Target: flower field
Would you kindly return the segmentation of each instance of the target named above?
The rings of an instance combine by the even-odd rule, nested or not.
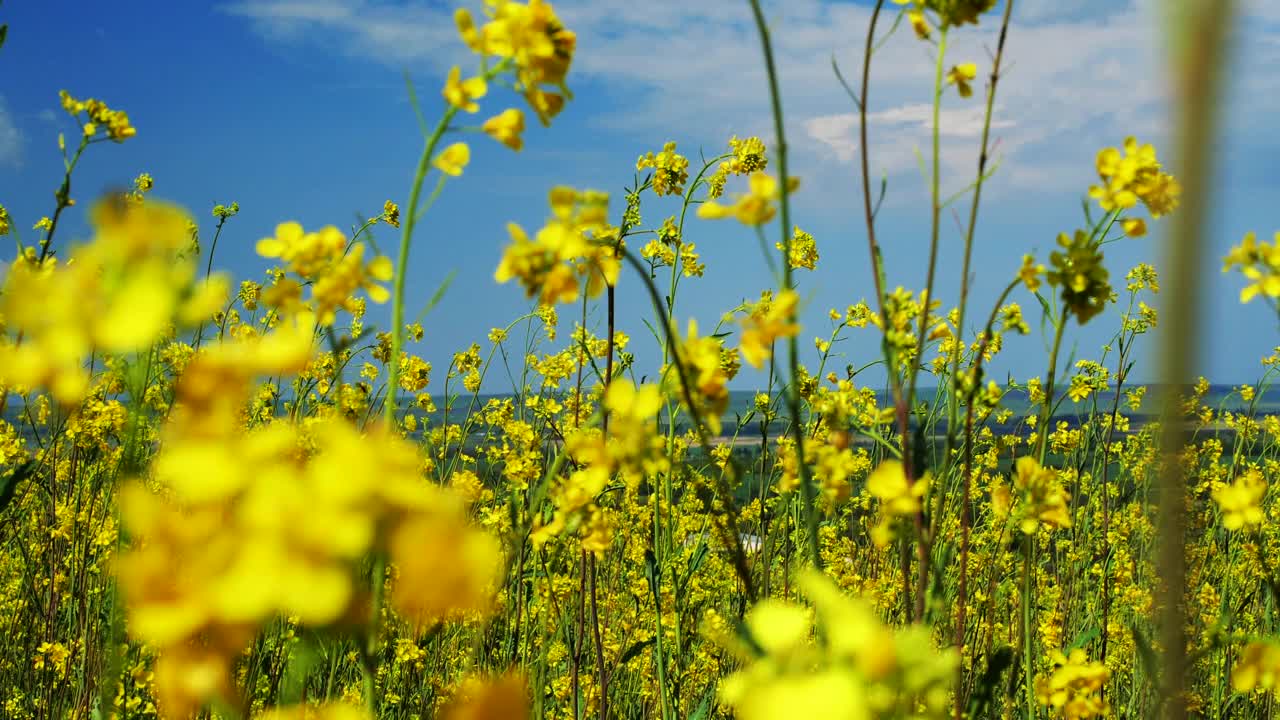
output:
[[[833,68],[858,115],[858,148],[868,147],[867,109],[878,48],[894,33],[919,44],[932,82],[930,140],[919,159],[929,189],[926,236],[891,240],[919,245],[912,275],[888,273],[882,259],[883,190],[870,152],[855,155],[854,242],[874,284],[847,290],[868,298],[828,312],[825,327],[801,326],[807,281],[827,240],[805,231],[792,202],[807,186],[788,166],[787,125],[767,14],[752,0],[739,9],[760,42],[772,134],[732,136],[701,153],[675,141],[637,151],[634,167],[618,167],[619,193],[562,185],[529,190],[546,201],[542,221],[513,223],[491,261],[493,290],[523,294],[529,311],[468,338],[441,337],[407,302],[410,252],[445,253],[422,242],[444,187],[466,186],[473,148],[485,144],[518,168],[532,125],[552,126],[572,111],[577,37],[547,1],[492,0],[454,12],[451,34],[472,61],[407,92],[423,134],[408,186],[349,229],[280,221],[254,248],[271,267],[265,279],[234,278],[217,252],[238,236],[239,203],[189,209],[160,199],[164,178],[143,173],[123,192],[79,198],[80,162],[147,130],[110,102],[61,91],[58,145],[64,171],[50,208],[0,207],[0,237],[15,244],[0,289],[0,719],[319,720],[1054,718],[1273,718],[1280,708],[1280,470],[1280,350],[1259,360],[1253,384],[1212,385],[1193,364],[1203,274],[1228,272],[1243,302],[1280,307],[1280,245],[1246,234],[1226,257],[1206,257],[1202,233],[1213,197],[1215,102],[1234,3],[1180,0],[1167,30],[1176,89],[1169,149],[1132,136],[1078,152],[1097,179],[1082,189],[1080,225],[1062,229],[1049,253],[1010,249],[1010,273],[978,263],[984,186],[993,175],[998,101],[1016,0],[877,0],[858,48],[861,67]],[[711,227],[734,227],[773,281],[706,314],[676,300],[707,270],[696,241]],[[960,195],[943,196],[944,98],[972,105],[981,120],[974,165]],[[990,366],[1019,335],[1044,348],[1040,375],[1003,379]],[[975,27],[1000,29],[985,58],[949,54],[948,39]],[[1145,244],[1152,260],[1123,268],[1106,255],[1114,244]],[[942,234],[956,232],[962,263],[939,262]],[[1084,325],[1107,329],[1103,347],[1075,346]],[[458,348],[445,368],[425,360],[426,347]],[[92,233],[73,239],[65,226],[82,215]],[[633,342],[623,327],[650,332],[653,346]],[[958,297],[940,292],[944,274],[960,284]]]

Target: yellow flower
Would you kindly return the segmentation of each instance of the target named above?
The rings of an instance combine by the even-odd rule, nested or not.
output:
[[[1070,495],[1062,486],[1057,470],[1041,466],[1035,458],[1025,455],[1016,461],[1013,486],[1021,492],[1022,505],[1019,509],[1019,526],[1023,533],[1032,535],[1043,525],[1050,529],[1072,527],[1068,504]]]
[[[960,96],[966,98],[970,97],[972,93],[971,81],[975,79],[977,71],[977,66],[973,63],[966,63],[954,66],[947,72],[946,79],[947,84],[955,84]]]
[[[452,144],[439,153],[433,161],[434,166],[446,174],[453,176],[460,176],[470,159],[470,150],[468,145],[462,141]]]
[[[662,399],[658,386],[646,383],[637,389],[628,379],[622,378],[610,383],[604,398],[604,404],[611,414],[611,421],[615,424],[629,422],[644,422],[654,417],[662,407]]]
[[[549,197],[553,216],[531,241],[524,229],[514,223],[508,223],[507,230],[513,241],[506,249],[494,276],[497,282],[504,283],[514,278],[519,279],[529,297],[538,295],[543,304],[574,301],[579,295],[581,284],[585,281],[587,295],[592,298],[616,282],[620,268],[620,261],[612,247],[595,241],[596,237],[606,230],[608,194],[590,190],[580,192],[572,188],[559,186],[552,189]]]
[[[882,512],[894,517],[902,517],[914,515],[920,511],[921,507],[920,499],[927,489],[927,482],[923,481],[909,483],[906,477],[903,464],[896,460],[884,460],[866,480],[866,491],[880,501]]]
[[[777,180],[761,171],[756,171],[749,176],[749,193],[741,194],[733,205],[727,206],[708,200],[698,207],[698,216],[707,219],[720,219],[732,216],[745,225],[761,225],[771,220],[776,213],[775,203],[781,196]],[[799,186],[799,178],[790,177],[787,192],[792,192]]]
[[[1240,302],[1247,303],[1260,294],[1270,298],[1280,298],[1280,231],[1275,232],[1275,243],[1258,242],[1256,232],[1249,231],[1244,237],[1239,245],[1232,247],[1224,260],[1223,272],[1227,272],[1237,267],[1245,277],[1253,282],[1242,289],[1240,295]]]
[[[1254,468],[1237,477],[1231,484],[1213,491],[1212,496],[1219,506],[1223,514],[1223,525],[1227,530],[1255,529],[1264,521],[1265,515],[1260,503],[1267,490],[1267,484],[1262,474]]]
[[[1246,693],[1259,688],[1275,692],[1280,690],[1280,645],[1272,641],[1254,641],[1244,647],[1232,672],[1231,680],[1232,686],[1237,692]]]
[[[461,38],[474,53],[511,59],[515,78],[515,89],[521,93],[544,125],[562,109],[568,92],[565,81],[576,46],[576,35],[562,24],[550,3],[539,0],[531,0],[527,4],[506,0],[488,4],[489,21],[477,29],[471,14],[462,8],[455,12],[455,22]],[[547,91],[546,86],[555,87],[555,92]]]
[[[460,80],[460,68],[455,65],[450,69],[442,93],[447,102],[454,107],[469,113],[474,113],[478,111],[479,107],[475,100],[484,96],[487,91],[487,83],[483,77],[471,77],[464,81]]]
[[[1153,145],[1139,144],[1134,137],[1127,137],[1123,144],[1123,150],[1112,147],[1102,149],[1097,155],[1095,163],[1098,174],[1103,184],[1089,187],[1089,196],[1095,198],[1103,209],[1108,211],[1131,208],[1141,201],[1155,219],[1173,211],[1177,206],[1181,188],[1175,178],[1162,170]]]
[[[400,228],[400,210],[397,204],[391,200],[387,200],[384,204],[383,214],[379,217],[382,221],[393,227]]]
[[[144,349],[161,338],[172,324],[185,328],[191,320],[202,320],[211,306],[223,304],[230,288],[224,277],[214,276],[206,283],[197,283],[194,258],[183,254],[190,244],[189,215],[177,207],[160,202],[132,203],[119,196],[97,203],[89,214],[96,235],[91,243],[74,249],[68,262],[60,264],[54,256],[41,262],[32,249],[15,260],[5,278],[4,294],[0,295],[0,312],[8,328],[23,335],[25,342],[0,345],[0,376],[5,384],[49,388],[60,403],[77,404],[89,388],[89,375],[83,364],[92,352],[121,353]]]
[[[470,676],[463,680],[458,690],[441,715],[442,720],[525,720],[529,717],[527,692],[525,678],[517,672],[495,678],[485,678]]]
[[[691,385],[690,392],[698,414],[713,435],[718,435],[722,429],[721,415],[727,410],[729,400],[728,381],[732,376],[724,361],[725,349],[720,339],[713,336],[699,337],[697,321],[691,318],[688,323],[686,336],[678,345],[678,358],[685,368],[686,377]],[[668,392],[678,398],[682,405],[687,405],[688,401],[679,382],[678,373],[673,369],[663,375]],[[673,327],[672,334],[678,338],[678,329]]]
[[[743,320],[743,329],[740,348],[743,356],[753,367],[760,368],[771,355],[773,342],[779,338],[795,337],[799,332],[801,327],[795,322],[795,318],[799,296],[794,290],[788,289],[778,294],[775,299],[768,291]]]
[[[802,230],[797,225],[793,230],[793,234],[790,245],[790,253],[786,259],[791,268],[802,268],[810,270],[814,270],[819,257],[815,239],[811,234]],[[776,249],[785,251],[786,247],[782,242],[775,243]]]
[[[656,154],[650,152],[636,160],[636,169],[653,168],[652,187],[656,195],[681,195],[688,177],[688,159],[676,152],[676,142],[665,142],[662,151]]]
[[[522,134],[525,128],[523,111],[515,108],[510,108],[485,121],[482,126],[482,130],[491,137],[515,151],[520,151],[523,146]]]
[[[1054,669],[1048,677],[1037,678],[1035,685],[1036,698],[1040,704],[1054,708],[1061,716],[1072,720],[1105,716],[1109,714],[1109,705],[1100,695],[1102,688],[1110,677],[1110,670],[1101,662],[1088,662],[1084,650],[1075,649],[1067,656],[1060,652],[1054,654]]]
[[[1045,273],[1046,269],[1044,265],[1036,263],[1032,255],[1028,254],[1024,255],[1023,262],[1018,274],[1019,278],[1030,292],[1035,292],[1040,286],[1042,277]]]
[[[84,101],[76,100],[64,90],[60,92],[62,105],[65,111],[74,118],[78,118],[83,113],[88,116],[88,122],[83,123],[82,131],[87,139],[95,136],[100,128],[106,128],[107,137],[116,142],[121,142],[136,135],[136,129],[131,125],[128,115],[124,111],[112,110],[104,102],[91,98]]]
[[[278,258],[288,264],[287,269],[307,279],[313,279],[322,273],[346,251],[346,238],[339,229],[331,225],[312,233],[306,233],[298,222],[289,221],[276,225],[275,236],[259,240],[256,246],[257,254],[269,258]]]
[[[393,589],[392,602],[398,611],[423,627],[442,620],[471,616],[486,616],[490,610],[504,569],[501,545],[493,536],[468,524],[463,503],[439,511],[422,514],[402,524],[393,534],[390,541],[391,557],[399,572],[399,581]]]
[[[1121,220],[1121,226],[1126,235],[1130,237],[1141,237],[1145,235],[1147,231],[1146,224],[1144,220],[1140,218],[1125,218]]]

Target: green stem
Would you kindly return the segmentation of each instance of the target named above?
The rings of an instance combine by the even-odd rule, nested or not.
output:
[[[392,304],[391,352],[388,364],[389,374],[387,396],[384,406],[384,421],[387,426],[392,426],[398,405],[396,396],[400,373],[400,357],[405,337],[404,318],[404,298],[409,254],[413,233],[420,215],[417,211],[420,195],[436,146],[457,111],[455,107],[449,106],[426,141],[417,166],[402,227],[402,235],[394,273]]]
[[[1067,321],[1065,307],[1063,313],[1057,320],[1054,340],[1052,347],[1045,391],[1045,396],[1040,414],[1036,452],[1038,461],[1042,466],[1046,458],[1048,427],[1052,420],[1052,415],[1055,404],[1057,363]]]
[[[789,182],[786,141],[780,93],[769,31],[758,0],[749,0],[760,37],[769,83],[772,112],[775,128],[779,173],[781,230],[783,249],[783,274],[785,290],[792,290],[792,268],[789,260],[791,253],[790,212],[788,186]],[[791,379],[787,389],[787,402],[791,417],[799,470],[799,477],[805,509],[809,552],[813,566],[819,569],[823,567],[819,543],[817,509],[808,466],[805,461],[803,425],[800,412],[798,342],[796,335],[788,337],[788,362]]]
[[[1022,603],[1023,607],[1023,656],[1025,693],[1027,706],[1026,713],[1026,718],[1034,718],[1036,714],[1036,705],[1034,687],[1032,618],[1031,597],[1033,587],[1032,570],[1032,561],[1034,542],[1034,536],[1025,536],[1026,548],[1024,556],[1023,578],[1024,582]]]
[[[908,370],[908,386],[905,403],[907,412],[913,412],[919,372],[922,362],[929,319],[929,308],[933,301],[940,230],[941,203],[940,198],[940,107],[943,88],[944,63],[947,44],[947,29],[945,25],[939,32],[932,113],[932,170],[930,183],[931,201],[931,238],[926,283],[919,319],[915,352]],[[922,510],[916,515],[915,523],[919,538],[917,545],[918,567],[914,614],[916,622],[923,619],[930,564],[931,534],[926,532],[922,514],[927,503],[922,503]],[[914,483],[922,474],[922,468],[913,467],[914,456],[907,450],[908,434],[903,434],[904,464],[909,482]],[[931,492],[941,493],[945,490],[940,482]]]

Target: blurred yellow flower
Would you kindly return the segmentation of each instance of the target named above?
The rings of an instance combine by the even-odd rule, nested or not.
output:
[[[967,98],[972,95],[972,88],[970,83],[975,79],[977,71],[977,66],[973,63],[966,63],[954,66],[946,73],[946,80],[947,84],[955,84],[958,92],[961,97]]]
[[[525,128],[523,112],[516,108],[509,108],[485,121],[482,126],[482,130],[491,137],[515,151],[520,151],[523,146],[522,134]]]
[[[698,216],[707,219],[717,219],[733,217],[745,225],[761,225],[771,220],[776,214],[775,203],[781,196],[777,180],[760,170],[749,175],[749,192],[740,195],[733,205],[726,206],[709,199],[698,207]],[[799,178],[789,177],[787,192],[793,192],[799,185]]]
[[[433,159],[433,165],[444,173],[453,176],[460,176],[470,159],[470,148],[465,142],[457,142],[448,146]]]
[[[1212,496],[1223,514],[1223,525],[1227,530],[1255,529],[1265,520],[1265,514],[1261,506],[1261,502],[1267,490],[1267,481],[1257,469],[1250,469],[1236,477],[1230,485],[1226,485],[1213,491]]]
[[[475,113],[480,109],[475,100],[484,97],[487,91],[487,83],[483,77],[471,77],[464,81],[460,79],[461,69],[455,65],[449,72],[442,93],[447,102],[454,107],[469,113]]]
[[[744,359],[754,367],[759,368],[763,366],[764,361],[771,357],[773,344],[776,339],[794,337],[799,333],[800,327],[796,322],[797,307],[800,296],[793,290],[787,289],[779,293],[776,298],[770,293],[766,293],[759,303],[755,304],[743,321],[743,329],[740,348]]]

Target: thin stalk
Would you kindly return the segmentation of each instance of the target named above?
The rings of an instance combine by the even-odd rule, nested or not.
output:
[[[931,138],[932,168],[930,184],[931,210],[930,248],[925,290],[920,315],[914,356],[908,370],[908,386],[905,403],[907,412],[913,412],[918,379],[928,328],[929,308],[933,301],[940,230],[941,202],[940,195],[940,108],[943,85],[944,65],[948,34],[945,26],[940,30],[936,58]],[[913,618],[918,622],[923,619],[930,564],[931,533],[924,532],[923,502],[915,522],[919,537],[917,542],[918,570]],[[922,473],[920,468],[914,468],[909,460],[904,465],[909,483],[914,483]],[[913,456],[905,450],[908,435],[904,434],[904,461]],[[932,492],[943,493],[942,488],[936,488]]]
[[[780,93],[769,31],[758,0],[749,0],[760,37],[769,82],[772,113],[775,127],[780,189],[780,215],[783,252],[783,277],[785,289],[792,289],[792,268],[789,262],[792,236],[789,231],[791,227],[788,184],[787,150]],[[800,412],[798,344],[797,337],[793,335],[787,339],[789,372],[791,377],[787,390],[788,407],[790,412],[798,462],[799,476],[805,508],[810,559],[814,567],[821,569],[823,565],[820,551],[815,490],[812,486],[808,465],[805,461],[803,425]]]
[[[988,159],[990,130],[995,98],[1008,28],[1015,0],[1006,0],[1002,23],[989,81],[978,165],[968,223],[965,234],[961,276],[961,288],[956,331],[959,337],[963,337],[970,282],[971,259],[980,201]],[[948,439],[946,458],[950,459],[954,447],[959,407],[953,398],[949,404]],[[952,376],[956,378],[959,374],[962,353],[957,349]]]

